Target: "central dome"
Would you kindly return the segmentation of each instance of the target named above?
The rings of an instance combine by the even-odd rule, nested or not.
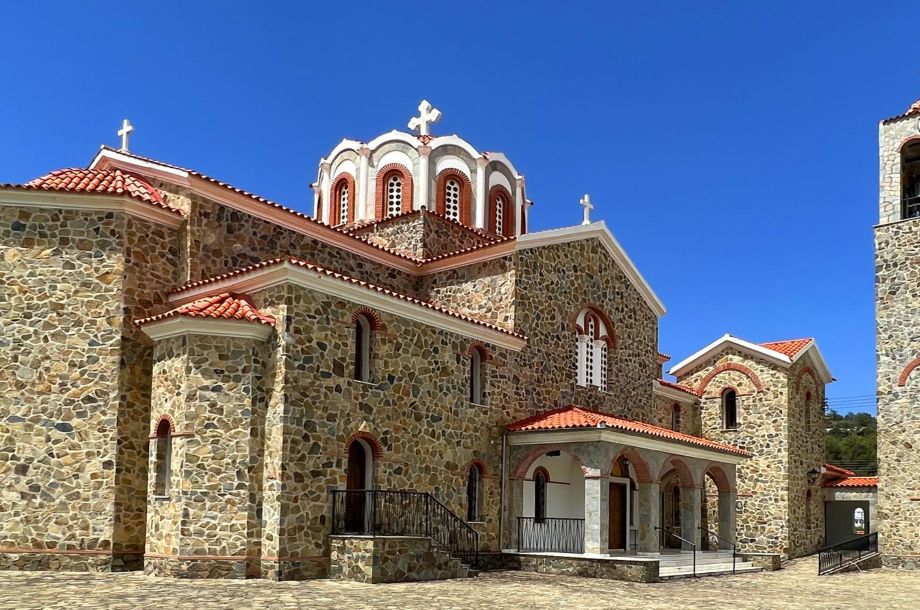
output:
[[[417,129],[417,134],[394,130],[365,143],[355,140],[344,139],[324,158],[320,160],[317,180],[314,184],[314,217],[330,225],[345,227],[372,222],[414,210],[426,209],[467,226],[501,236],[516,236],[525,232],[527,210],[531,202],[526,199],[524,179],[503,153],[480,152],[465,140],[456,135],[437,136],[429,134],[430,124],[440,120],[441,113],[424,100],[419,107],[420,115],[409,122],[410,128]]]

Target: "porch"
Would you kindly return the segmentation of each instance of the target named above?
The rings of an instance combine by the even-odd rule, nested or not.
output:
[[[645,561],[656,560],[666,565],[684,554],[702,561],[707,557],[699,553],[733,552],[735,535],[736,465],[749,454],[740,449],[660,428],[569,406],[509,426],[509,479],[505,507],[508,524],[504,552],[511,554],[548,554]]]

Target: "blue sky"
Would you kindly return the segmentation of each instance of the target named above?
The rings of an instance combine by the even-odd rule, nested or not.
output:
[[[832,404],[866,405],[875,388],[872,225],[877,221],[877,123],[920,98],[920,59],[915,42],[920,6],[915,2],[862,3],[744,2],[512,2],[291,3],[167,2],[129,4],[91,1],[47,8],[19,2],[4,7],[4,34],[0,37],[4,90],[0,98],[0,182],[24,181],[54,168],[85,165],[101,143],[117,144],[115,132],[124,116],[136,125],[132,151],[196,169],[303,210],[309,210],[317,160],[344,136],[365,139],[405,124],[421,98],[428,98],[445,113],[434,133],[459,133],[479,149],[504,151],[527,177],[529,196],[536,202],[530,224],[534,230],[579,222],[579,195],[589,191],[604,219],[669,309],[660,326],[661,349],[680,359],[726,332],[757,342],[815,335],[838,382],[828,388]]]

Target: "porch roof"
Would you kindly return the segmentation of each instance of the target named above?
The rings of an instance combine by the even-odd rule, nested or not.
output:
[[[707,439],[686,434],[646,423],[621,418],[571,405],[542,413],[505,426],[508,431],[515,432],[610,428],[701,447],[742,457],[751,457],[750,453],[738,447],[719,443]]]

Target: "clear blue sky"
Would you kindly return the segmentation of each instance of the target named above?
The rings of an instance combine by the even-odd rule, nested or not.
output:
[[[317,160],[344,136],[365,139],[405,124],[421,98],[428,98],[445,113],[435,133],[459,133],[480,149],[504,151],[528,178],[535,230],[579,222],[579,195],[589,191],[603,217],[669,309],[660,326],[661,349],[680,359],[726,332],[757,342],[815,335],[838,382],[829,387],[830,400],[875,393],[872,226],[877,219],[877,120],[900,113],[920,95],[920,54],[917,49],[918,3],[693,2],[591,3],[548,2],[378,3],[175,2],[119,3],[89,1],[48,8],[20,2],[5,6],[1,51],[4,87],[0,100],[0,182],[24,181],[55,168],[86,165],[101,143],[115,144],[120,119],[128,116],[136,127],[133,151],[193,168],[307,211]]]

